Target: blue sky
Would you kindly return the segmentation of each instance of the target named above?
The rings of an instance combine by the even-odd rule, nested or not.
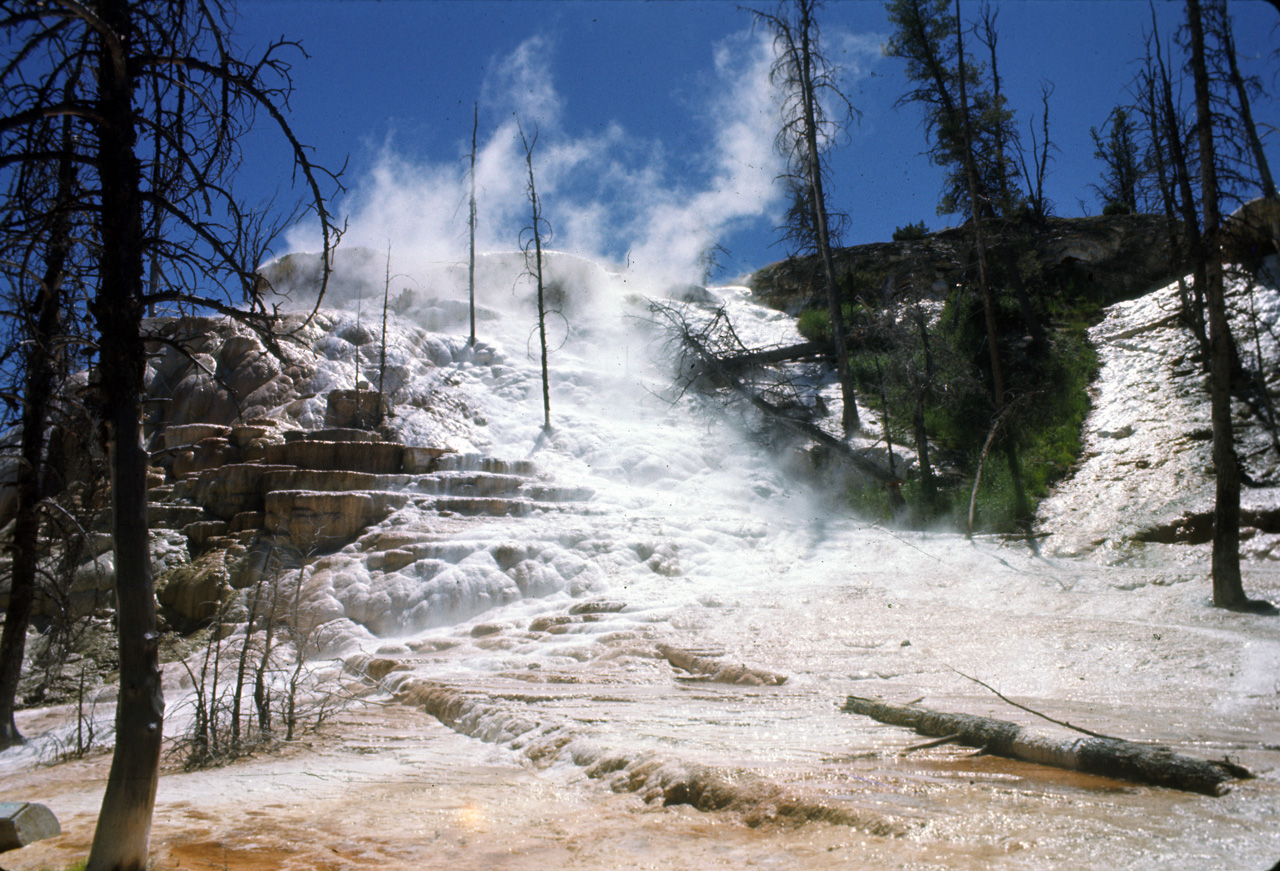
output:
[[[480,103],[480,236],[485,249],[513,249],[525,217],[523,161],[514,122],[539,133],[534,162],[546,215],[556,231],[554,247],[673,273],[687,272],[698,251],[715,242],[727,249],[726,279],[785,256],[774,230],[785,202],[773,180],[781,166],[771,149],[776,117],[767,80],[768,42],[737,3],[687,0],[376,2],[245,0],[240,4],[239,43],[248,50],[280,35],[301,41],[310,58],[296,60],[290,116],[296,132],[328,166],[348,165],[336,210],[351,220],[348,242],[444,261],[463,256],[466,237],[465,180],[473,104]],[[1053,82],[1049,132],[1059,148],[1049,172],[1048,193],[1061,216],[1096,213],[1100,207],[1089,187],[1100,175],[1088,128],[1102,125],[1136,73],[1152,11],[1139,0],[1025,0],[997,3],[1001,75],[1023,130],[1040,111],[1041,81]],[[879,53],[890,31],[881,2],[846,0],[827,4],[820,16],[827,51],[844,67],[844,88],[862,116],[832,158],[831,202],[853,218],[845,244],[888,240],[895,227],[920,220],[936,229],[958,220],[935,215],[942,174],[922,155],[927,145],[918,107],[893,105],[907,89],[902,62]],[[1280,86],[1274,54],[1280,16],[1261,0],[1234,0],[1235,33],[1247,72],[1259,73],[1270,91]],[[270,138],[256,134],[247,141],[241,195],[288,199],[288,172]],[[1182,4],[1157,2],[1155,8],[1163,37],[1173,37]],[[1280,107],[1270,100],[1254,106],[1260,126],[1280,126]],[[315,249],[310,236],[299,230],[281,248]],[[1272,162],[1280,166],[1280,133],[1272,130],[1267,144]],[[976,18],[979,3],[966,2],[964,15]]]

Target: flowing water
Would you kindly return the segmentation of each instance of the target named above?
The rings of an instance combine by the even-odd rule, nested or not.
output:
[[[238,842],[224,827],[198,843],[267,844],[271,832],[293,845],[270,860],[284,868],[309,840],[308,825],[335,839],[329,867],[406,863],[406,867],[1269,868],[1280,855],[1280,620],[1210,609],[1203,548],[1153,545],[1120,565],[1033,553],[1025,543],[898,530],[850,514],[834,482],[804,471],[794,450],[760,447],[748,414],[673,388],[670,338],[643,300],[655,290],[563,257],[550,357],[552,433],[544,433],[534,317],[523,284],[511,291],[510,261],[493,257],[483,287],[502,302],[482,305],[477,348],[457,337],[465,307],[427,295],[404,304],[388,349],[404,439],[454,448],[439,470],[410,484],[411,502],[353,544],[318,561],[309,574],[308,602],[343,630],[332,646],[356,670],[381,678],[370,709],[347,724],[343,746],[256,764],[261,780],[237,781],[264,815]],[[1054,719],[1208,758],[1228,756],[1260,774],[1216,799],[1017,763],[949,745],[904,752],[924,738],[839,710],[850,694],[1054,727],[999,699],[973,678]],[[792,319],[751,305],[740,288],[711,292],[749,346],[796,340]],[[166,831],[199,830],[199,794],[218,807],[215,787],[174,779]],[[317,382],[350,383],[354,359],[332,326]],[[1275,562],[1249,564],[1246,582],[1255,595],[1280,598]],[[675,666],[690,656],[734,669],[727,684]],[[187,859],[220,863],[212,847]],[[377,355],[364,345],[366,378]]]

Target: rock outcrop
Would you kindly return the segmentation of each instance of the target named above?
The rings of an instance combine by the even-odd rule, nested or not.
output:
[[[1073,218],[1049,218],[1044,225],[1002,220],[984,226],[991,263],[1006,261],[1033,269],[1045,285],[1072,288],[1074,293],[1089,296],[1104,304],[1134,297],[1190,271],[1190,263],[1184,245],[1171,249],[1166,219],[1150,215]],[[858,272],[875,286],[866,290],[885,302],[896,299],[908,290],[938,299],[958,283],[977,284],[972,235],[964,226],[937,232],[918,240],[866,244],[839,249],[835,256],[838,275],[845,281]],[[772,264],[754,273],[749,282],[756,298],[766,305],[795,314],[804,308],[826,306],[813,279],[814,269],[808,258],[796,258]]]

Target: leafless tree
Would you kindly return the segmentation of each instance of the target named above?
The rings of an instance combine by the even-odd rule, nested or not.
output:
[[[4,321],[11,336],[3,354],[4,369],[15,373],[21,381],[7,396],[19,410],[20,443],[16,466],[14,522],[10,594],[0,646],[0,750],[22,741],[13,715],[24,656],[26,636],[35,600],[42,503],[49,493],[46,436],[59,384],[65,384],[76,327],[73,309],[83,310],[83,288],[79,285],[81,261],[86,255],[84,241],[75,239],[78,198],[78,167],[71,157],[72,119],[54,116],[31,125],[26,138],[33,148],[61,153],[57,160],[30,165],[19,164],[9,171],[4,214],[0,221],[0,245],[3,249],[1,272],[6,282]],[[64,97],[78,85],[83,70],[73,70],[63,87]]]
[[[469,304],[470,326],[469,345],[474,346],[476,342],[475,289],[475,263],[476,245],[475,240],[477,212],[475,165],[476,161],[478,122],[478,102],[474,107],[471,143],[469,179],[470,185],[469,208],[469,235],[470,239],[469,254]]]
[[[290,91],[288,41],[274,42],[253,62],[242,60],[231,48],[228,10],[220,0],[174,3],[157,0],[54,0],[5,3],[2,25],[8,45],[0,79],[5,98],[0,116],[0,168],[8,171],[69,159],[84,178],[74,213],[89,215],[86,234],[93,236],[93,298],[89,305],[98,350],[93,384],[111,469],[111,506],[121,683],[117,708],[115,754],[87,867],[96,871],[145,867],[164,718],[146,508],[147,454],[142,445],[141,404],[147,340],[143,318],[150,308],[195,308],[237,317],[269,333],[275,317],[260,294],[254,270],[273,231],[264,218],[244,209],[231,191],[230,179],[239,161],[238,138],[258,116],[268,118],[291,148],[297,171],[324,232],[324,278],[338,231],[324,205],[324,175],[292,132],[283,111]],[[73,132],[67,148],[42,149],[33,133],[49,117],[71,118]],[[142,276],[149,258],[163,275],[148,288]]]
[[[527,272],[534,281],[536,288],[544,418],[543,433],[550,434],[552,429],[550,413],[548,354],[546,319],[548,314],[544,276],[543,240],[544,234],[549,232],[549,226],[543,216],[541,202],[537,192],[533,164],[533,155],[538,137],[536,130],[530,140],[521,127],[520,134],[526,157],[528,180],[527,189],[531,210],[530,223],[522,230],[521,239]]]
[[[843,406],[842,423],[847,436],[859,428],[854,379],[849,363],[848,342],[832,251],[834,240],[824,184],[825,161],[823,155],[856,112],[839,87],[839,70],[823,52],[816,16],[819,0],[793,0],[770,12],[752,10],[755,21],[764,25],[773,33],[776,58],[771,74],[774,83],[783,93],[783,120],[775,145],[788,164],[787,179],[793,194],[793,206],[788,226],[799,241],[819,258],[830,317]],[[826,103],[840,107],[840,111],[831,114]]]
[[[1249,601],[1244,593],[1239,559],[1240,489],[1241,483],[1238,457],[1235,448],[1231,411],[1232,345],[1227,315],[1220,244],[1221,223],[1213,125],[1202,10],[1198,0],[1187,0],[1187,12],[1191,66],[1195,92],[1204,238],[1205,300],[1209,330],[1210,358],[1211,412],[1216,490],[1212,552],[1213,601],[1216,606],[1238,608],[1245,606]]]
[[[1028,122],[1031,139],[1030,160],[1020,141],[1017,144],[1019,160],[1027,190],[1026,200],[1034,217],[1039,220],[1046,219],[1052,208],[1052,204],[1047,200],[1044,190],[1044,184],[1047,174],[1051,149],[1058,150],[1056,145],[1052,144],[1049,134],[1049,101],[1055,89],[1053,83],[1041,82],[1041,133],[1037,137],[1034,115]]]

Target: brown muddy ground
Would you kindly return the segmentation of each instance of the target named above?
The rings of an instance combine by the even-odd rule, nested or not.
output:
[[[533,772],[484,744],[458,735],[424,714],[395,705],[348,709],[307,742],[276,755],[244,760],[225,768],[193,773],[167,771],[160,784],[152,836],[153,869],[355,869],[473,869],[830,867],[837,856],[846,861],[872,838],[846,828],[820,825],[753,830],[729,814],[704,814],[686,807],[650,808],[633,795],[616,795],[572,769]],[[40,871],[64,868],[87,855],[110,758],[104,753],[88,759],[11,774],[0,787],[0,801],[39,800],[55,810],[63,826],[63,836],[3,856],[7,871]]]
[[[752,828],[733,813],[702,813],[686,806],[649,806],[633,794],[615,794],[567,764],[538,771],[519,765],[514,754],[459,735],[423,713],[402,706],[361,703],[337,715],[320,734],[283,751],[200,772],[167,771],[161,780],[152,835],[153,869],[173,869],[433,869],[525,871],[556,869],[956,869],[1074,867],[1068,837],[1055,848],[1024,828],[1021,836],[984,837],[979,817],[962,812],[939,828],[901,837],[878,837],[839,825],[778,823]],[[1061,814],[1094,818],[1079,833],[1082,838],[1098,838],[1097,823],[1111,802],[1131,792],[1125,784],[987,757],[977,761],[955,748],[937,748],[903,762],[912,777],[976,783],[984,801],[1008,806],[984,811],[1015,815],[1033,792],[1059,803]],[[7,871],[57,871],[87,856],[109,763],[107,753],[89,759],[28,769],[4,778],[0,800],[39,800],[53,808],[64,826],[63,836],[3,856]],[[1176,820],[1187,797],[1168,791],[1144,791],[1140,800],[1154,819]],[[1019,782],[1016,792],[1001,786]]]

